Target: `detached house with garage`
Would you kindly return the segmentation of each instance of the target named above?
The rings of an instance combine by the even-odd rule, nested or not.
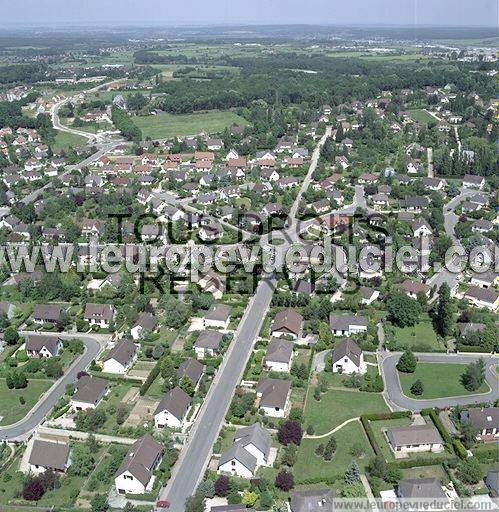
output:
[[[108,328],[115,317],[116,311],[113,305],[109,304],[97,304],[87,303],[85,307],[84,315],[84,319],[89,322],[91,326],[96,325],[102,328]]]
[[[158,325],[157,321],[155,317],[152,313],[148,312],[142,312],[139,316],[136,322],[130,331],[131,335],[134,340],[139,340],[144,338],[148,334],[154,332]]]
[[[364,362],[363,353],[360,347],[350,338],[346,338],[335,344],[332,356],[332,363],[333,373],[343,373],[347,374],[358,373],[365,373],[367,370],[367,364]]]
[[[143,494],[146,492],[151,491],[155,480],[154,472],[161,462],[163,451],[163,446],[153,438],[150,434],[146,434],[143,438],[137,440],[130,448],[125,458],[115,474],[115,485],[116,491],[120,494]]]
[[[56,336],[44,335],[28,335],[25,345],[25,349],[29,357],[48,358],[57,356],[62,349],[63,345],[62,340]]]
[[[485,308],[491,311],[496,311],[499,307],[499,293],[491,288],[483,288],[476,286],[470,286],[466,292],[464,296],[473,306],[481,308]]]
[[[196,353],[197,357],[202,359],[206,357],[211,357],[215,355],[218,351],[223,338],[223,334],[218,331],[212,330],[208,330],[201,332],[197,339],[194,343],[193,347]]]
[[[191,397],[179,387],[175,387],[166,394],[160,402],[154,414],[154,419],[155,427],[159,429],[166,427],[177,429],[181,429],[185,421],[191,402]]]
[[[227,329],[229,325],[230,319],[231,310],[230,306],[223,304],[214,304],[206,314],[203,320],[204,328],[212,328]]]
[[[258,467],[270,465],[269,459],[271,448],[272,440],[269,432],[258,423],[252,425],[240,429],[235,432],[233,440],[233,445],[226,451],[221,456],[218,467],[218,473],[225,473],[245,478],[249,478],[253,477]]]
[[[443,450],[443,441],[436,427],[432,425],[427,424],[423,425],[416,425],[405,427],[400,427],[388,429],[386,433],[390,446],[395,453],[433,452],[439,452]]]
[[[31,452],[29,458],[29,468],[31,473],[38,474],[48,471],[52,471],[58,473],[65,473],[71,464],[70,451],[70,447],[68,444],[60,442],[54,442],[37,439],[35,439],[33,443]]]
[[[266,378],[262,378],[259,382],[256,389],[258,407],[268,416],[281,418],[285,417],[289,404],[289,400],[291,389],[291,382],[286,380]]]
[[[272,338],[268,346],[263,363],[265,368],[271,371],[284,372],[289,372],[291,368],[294,344],[290,341],[277,338]]]
[[[137,356],[138,348],[135,344],[130,341],[120,341],[112,348],[106,357],[103,364],[103,371],[107,373],[124,374],[131,368]]]
[[[353,336],[351,335],[362,333],[367,331],[368,322],[366,317],[362,316],[340,315],[335,315],[331,313],[330,316],[330,327],[334,336]]]
[[[104,379],[87,375],[84,375],[76,382],[75,391],[70,400],[72,408],[77,411],[89,409],[95,409],[103,397],[109,392],[110,386],[109,382]]]
[[[303,318],[295,309],[286,309],[277,313],[271,326],[270,331],[271,335],[278,338],[286,336],[295,340],[301,337],[302,333]]]

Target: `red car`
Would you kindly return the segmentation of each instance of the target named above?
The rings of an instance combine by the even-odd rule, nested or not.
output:
[[[158,511],[162,510],[167,509],[169,508],[170,504],[168,501],[164,500],[160,501],[157,501],[156,504],[155,510]]]

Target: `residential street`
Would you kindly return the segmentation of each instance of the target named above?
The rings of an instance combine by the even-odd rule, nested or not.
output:
[[[418,411],[424,408],[436,407],[443,408],[458,405],[466,405],[484,402],[493,402],[499,399],[499,380],[494,367],[499,364],[499,357],[471,354],[467,355],[419,353],[415,354],[419,361],[438,363],[452,363],[464,365],[483,357],[486,364],[486,379],[491,389],[488,393],[482,394],[426,400],[420,400],[408,397],[402,393],[396,365],[402,352],[379,352],[378,355],[385,383],[385,397],[394,409]]]
[[[53,334],[64,339],[79,338],[85,345],[86,349],[84,353],[77,358],[66,372],[46,393],[33,409],[20,421],[12,425],[0,427],[0,440],[23,440],[27,438],[30,432],[36,428],[47,416],[60,398],[64,393],[67,385],[75,382],[78,372],[86,369],[94,358],[95,360],[105,345],[109,337],[63,333]],[[30,333],[24,332],[20,333],[24,335]]]

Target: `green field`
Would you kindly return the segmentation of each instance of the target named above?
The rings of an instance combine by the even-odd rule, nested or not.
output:
[[[419,399],[429,399],[454,396],[468,395],[478,393],[485,393],[489,390],[489,386],[485,383],[475,392],[470,392],[461,384],[460,379],[465,369],[465,364],[441,363],[427,363],[419,362],[415,372],[411,374],[399,373],[400,380],[403,392],[408,396]],[[421,396],[415,397],[410,393],[410,386],[418,379],[422,380],[424,387],[424,391]]]
[[[438,339],[431,322],[428,317],[423,317],[421,321],[413,327],[394,327],[394,339],[390,341],[388,347],[392,350],[404,350],[408,349],[420,352],[428,352],[445,351],[447,347]]]
[[[331,461],[327,461],[315,454],[315,450],[319,444],[326,444],[329,438],[315,439],[303,439],[299,448],[297,462],[293,468],[293,472],[295,476],[295,482],[299,483],[311,478],[318,479],[320,478],[326,480],[337,477],[342,478],[345,471],[352,460],[356,459],[363,473],[374,454],[359,421],[347,425],[334,434],[337,444],[337,449]],[[365,453],[357,458],[353,457],[350,452],[353,445],[361,445]]]
[[[329,390],[321,396],[321,400],[317,402],[313,396],[313,392],[309,392],[306,404],[304,417],[306,426],[310,425],[314,426],[316,435],[325,434],[348,419],[358,417],[363,414],[390,412],[384,401],[381,394],[356,391]]]
[[[414,110],[409,110],[410,115],[414,120],[415,121],[424,124],[426,124],[438,121],[434,117],[425,110],[423,109],[418,109]]]
[[[49,380],[35,379],[28,380],[28,386],[23,389],[7,389],[6,380],[2,378],[0,381],[0,425],[9,425],[15,423],[23,418],[37,403],[41,394],[48,390],[52,386],[54,382]],[[20,401],[23,396],[25,403],[22,405]]]
[[[167,138],[176,136],[195,135],[204,131],[208,133],[214,133],[222,131],[226,128],[234,124],[241,126],[248,124],[244,119],[233,112],[227,111],[211,111],[207,112],[178,115],[166,114],[160,115],[140,116],[133,118],[133,122],[142,130],[143,137],[151,137],[152,139]]]
[[[53,144],[52,149],[55,152],[72,148],[85,144],[87,140],[85,137],[66,132],[58,131],[55,140],[55,144]]]

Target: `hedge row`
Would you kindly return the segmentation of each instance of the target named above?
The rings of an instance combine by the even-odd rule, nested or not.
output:
[[[344,477],[339,475],[335,477],[326,477],[328,478],[320,477],[313,477],[295,481],[295,484],[300,485],[312,485],[321,483],[329,485],[333,485],[336,482]]]
[[[459,439],[454,439],[453,442],[453,447],[455,452],[460,458],[464,460],[467,459],[468,455],[467,450]]]
[[[374,432],[370,424],[370,421],[377,421],[394,419],[398,419],[411,416],[411,411],[394,411],[396,412],[380,413],[376,413],[363,415],[360,419],[367,436],[372,448],[376,455],[381,455],[382,453],[380,448],[375,439]]]
[[[158,376],[160,372],[161,368],[161,365],[162,359],[163,358],[159,359],[154,367],[150,372],[147,378],[143,383],[140,388],[139,392],[141,396],[145,395],[145,394],[148,390],[154,381]]]
[[[445,443],[449,444],[447,445],[452,445],[453,441],[449,433],[448,433],[438,415],[438,413],[435,409],[431,409],[429,413],[429,415],[440,434]]]
[[[434,454],[427,457],[420,457],[408,459],[397,461],[397,466],[401,469],[407,469],[415,467],[429,466],[438,465],[451,460],[455,459],[455,456],[448,454]]]
[[[119,383],[127,383],[141,385],[144,383],[141,379],[133,378],[124,378],[123,376],[111,374],[99,371],[90,371],[89,373],[93,376],[102,378],[111,381]]]
[[[372,448],[376,456],[381,454],[381,451],[377,443],[371,426],[369,421],[365,416],[361,416],[361,422],[365,431]]]
[[[464,352],[483,353],[489,353],[482,346],[468,345],[463,344],[458,342],[457,347],[457,351],[460,352]]]

